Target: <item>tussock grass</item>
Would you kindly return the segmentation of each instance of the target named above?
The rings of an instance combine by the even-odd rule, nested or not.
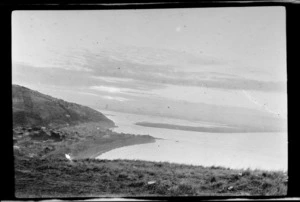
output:
[[[28,159],[16,158],[15,170],[16,178],[16,196],[21,197],[76,197],[121,196],[182,196],[231,195],[237,196],[260,195],[266,195],[283,196],[287,194],[286,172],[275,172],[259,170],[236,170],[219,167],[208,167],[156,162],[124,160],[111,160],[81,159],[76,160],[72,163],[64,159],[42,159],[34,158]]]

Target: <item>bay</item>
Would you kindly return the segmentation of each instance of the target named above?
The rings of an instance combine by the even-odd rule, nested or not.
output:
[[[101,110],[106,116],[115,122],[118,127],[112,129],[116,132],[143,135],[150,135],[158,139],[153,143],[123,147],[112,150],[97,157],[99,159],[120,159],[143,160],[159,162],[168,162],[184,164],[208,166],[221,166],[231,168],[244,169],[249,168],[253,169],[274,170],[278,170],[287,171],[287,133],[282,132],[278,133],[214,133],[187,131],[147,127],[135,125],[136,122],[144,121],[149,122],[154,122],[192,126],[203,126],[207,127],[220,126],[220,124],[184,120],[157,116],[141,115],[103,110]]]

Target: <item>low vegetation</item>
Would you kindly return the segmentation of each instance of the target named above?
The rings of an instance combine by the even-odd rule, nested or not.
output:
[[[258,170],[235,170],[218,167],[207,167],[155,162],[124,160],[107,160],[85,159],[75,160],[71,162],[66,159],[51,159],[30,158],[18,156],[15,161],[16,197],[22,198],[39,197],[102,197],[155,196],[224,196],[273,195],[282,196],[287,194],[287,175],[283,172],[270,172]]]

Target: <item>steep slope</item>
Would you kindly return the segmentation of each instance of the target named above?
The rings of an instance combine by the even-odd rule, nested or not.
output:
[[[74,125],[79,123],[90,122],[100,122],[103,127],[107,128],[115,126],[114,122],[109,119],[101,113],[88,107],[58,99],[52,97],[24,87],[17,85],[12,85],[13,126],[16,127],[20,126],[25,127],[42,126],[55,127],[59,127],[69,125]]]

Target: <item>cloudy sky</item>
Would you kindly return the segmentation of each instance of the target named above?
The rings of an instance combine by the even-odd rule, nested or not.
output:
[[[12,38],[13,82],[53,96],[99,109],[107,108],[115,110],[139,113],[153,113],[180,117],[182,113],[188,112],[192,115],[195,108],[201,109],[208,106],[240,107],[246,110],[256,110],[264,114],[286,117],[287,108],[286,103],[286,56],[285,11],[283,7],[248,7],[243,8],[208,8],[174,9],[124,10],[70,11],[15,11],[12,15]],[[195,113],[194,117],[200,116]]]

